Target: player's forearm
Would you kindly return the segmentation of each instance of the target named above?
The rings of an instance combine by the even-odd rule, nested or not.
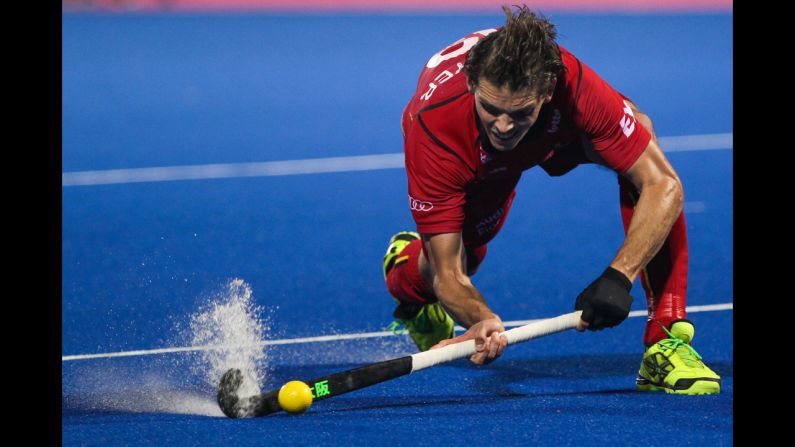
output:
[[[451,315],[456,322],[467,328],[483,320],[493,318],[499,318],[487,305],[482,295],[467,278],[445,277],[437,276],[433,283],[434,292],[443,306]]]
[[[625,239],[617,255],[610,265],[625,274],[633,282],[642,270],[660,249],[668,235],[674,223],[683,209],[684,197],[681,184],[677,179],[669,178],[652,185],[646,185],[642,190],[634,211]]]

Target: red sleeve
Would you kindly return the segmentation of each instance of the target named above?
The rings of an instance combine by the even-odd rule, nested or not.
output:
[[[620,173],[626,172],[641,155],[649,143],[651,135],[636,119],[627,103],[627,99],[602,79],[590,68],[582,64],[582,78],[576,98],[576,112],[574,116],[575,124],[584,130],[593,143],[596,150],[611,168]]]
[[[466,193],[464,187],[467,181],[461,161],[437,146],[430,138],[421,136],[413,142],[406,159],[406,169],[408,180],[408,203],[417,226],[417,231],[425,234],[458,232],[462,232],[465,217],[464,210]]]

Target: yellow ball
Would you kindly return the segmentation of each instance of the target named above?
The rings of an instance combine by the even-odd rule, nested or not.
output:
[[[290,413],[301,413],[307,410],[312,403],[313,399],[311,390],[306,383],[299,381],[289,381],[280,388],[278,395],[278,401],[281,408]]]

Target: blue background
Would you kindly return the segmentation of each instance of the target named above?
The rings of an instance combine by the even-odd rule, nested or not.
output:
[[[401,152],[400,113],[415,89],[418,72],[431,55],[470,32],[502,24],[502,15],[247,15],[227,14],[63,15],[62,136],[64,172],[160,166],[270,161]],[[395,231],[414,228],[405,200],[406,178],[402,169],[363,172],[70,187],[62,188],[62,355],[85,354],[180,346],[179,326],[231,278],[243,278],[252,288],[256,303],[270,314],[269,339],[382,330],[391,320],[392,303],[383,284],[380,261],[388,239]],[[185,392],[212,404],[214,390],[188,370],[199,362],[192,353],[63,362],[63,445],[222,444],[370,444],[383,441],[401,444],[461,443],[483,440],[488,444],[665,443],[727,445],[732,443],[733,382],[732,311],[690,314],[697,326],[696,349],[723,379],[723,394],[692,398],[634,392],[634,379],[642,352],[643,318],[631,318],[615,329],[592,334],[563,333],[510,348],[499,361],[480,369],[459,361],[316,404],[303,416],[236,420],[161,410],[134,411],[124,400]],[[524,174],[509,219],[473,282],[505,321],[549,317],[571,311],[575,296],[608,265],[623,239],[615,175],[588,165],[554,180],[538,169]],[[563,15],[552,15],[561,43],[651,116],[660,137],[732,132],[732,15]],[[732,150],[669,153],[669,158],[684,183],[686,200],[704,209],[687,215],[690,256],[689,306],[733,302]],[[414,352],[413,344],[398,338],[271,347],[264,389]],[[636,281],[634,310],[646,308],[642,289]],[[117,393],[121,405],[107,405]]]

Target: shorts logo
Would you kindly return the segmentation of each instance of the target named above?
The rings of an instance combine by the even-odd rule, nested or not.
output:
[[[624,110],[623,108],[624,115],[620,121],[620,125],[626,137],[629,138],[635,129],[636,121],[632,110],[629,106],[625,100],[624,103]]]
[[[486,217],[479,222],[476,226],[476,230],[479,236],[482,236],[495,230],[504,214],[504,207],[501,207],[489,216]]]
[[[561,114],[559,110],[560,109],[555,108],[554,111],[550,126],[548,130],[546,131],[549,133],[555,133],[558,131],[561,118]]]
[[[430,211],[434,206],[432,203],[415,199],[408,195],[409,199],[410,209],[414,211]]]

